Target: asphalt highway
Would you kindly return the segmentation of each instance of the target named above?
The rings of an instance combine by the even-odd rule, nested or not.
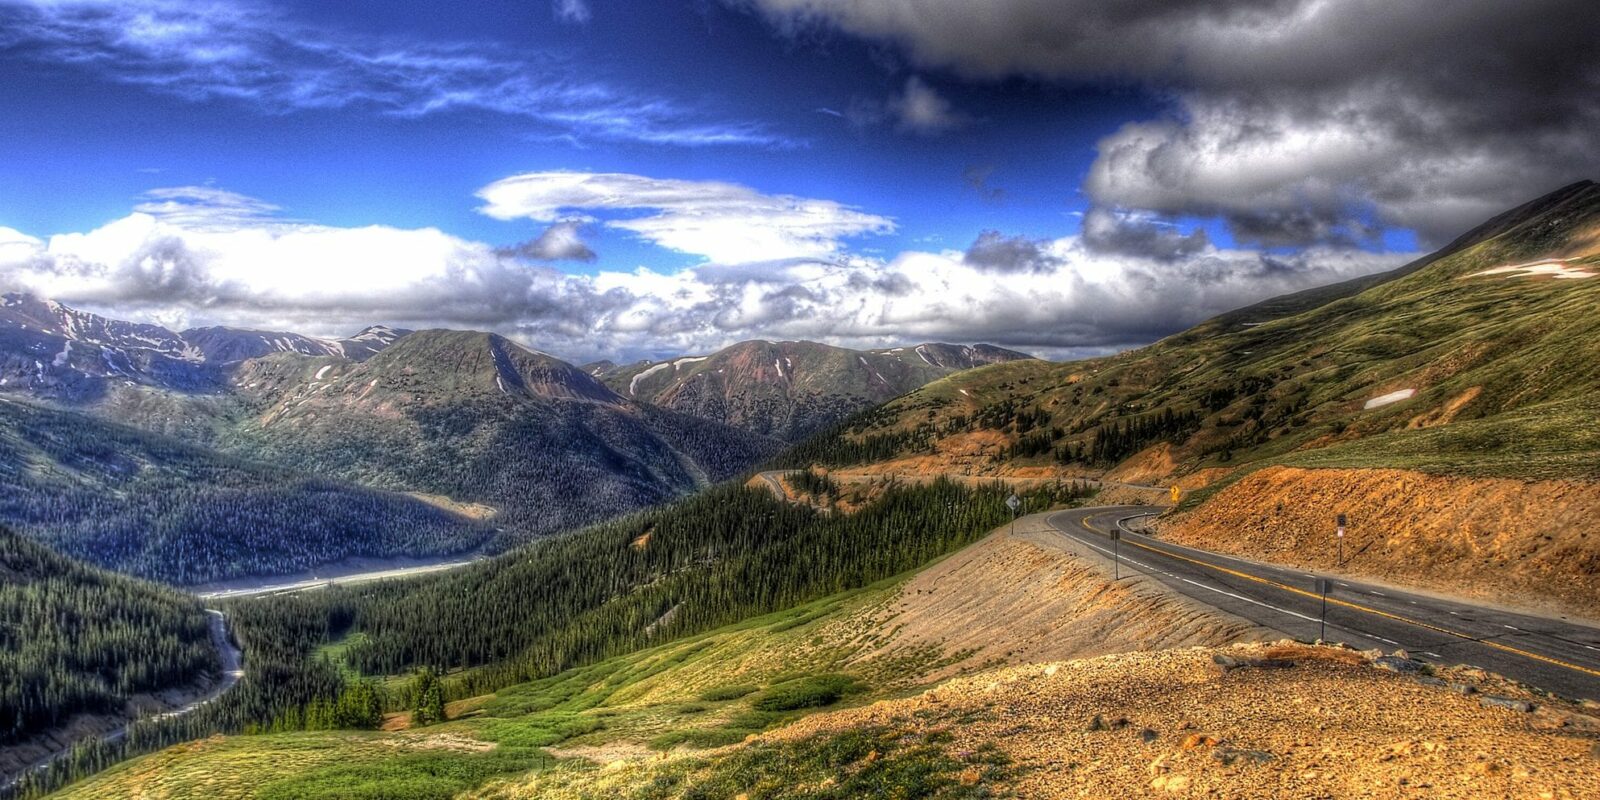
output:
[[[1124,578],[1142,572],[1185,595],[1261,625],[1310,641],[1319,637],[1322,596],[1316,592],[1318,576],[1331,581],[1326,603],[1326,640],[1347,643],[1360,649],[1405,650],[1414,658],[1444,664],[1471,664],[1570,698],[1600,700],[1600,629],[1562,619],[1524,614],[1366,584],[1335,575],[1321,576],[1299,569],[1242,559],[1181,546],[1130,531],[1142,519],[1164,510],[1156,507],[1125,506],[1067,510],[1046,516],[1065,546],[1084,545],[1108,557],[1119,551]],[[1111,541],[1110,531],[1121,530],[1121,543]]]

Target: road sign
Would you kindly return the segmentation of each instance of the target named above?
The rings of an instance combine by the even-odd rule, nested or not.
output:
[[[1012,494],[1007,498],[1005,502],[1008,508],[1014,512],[1018,510],[1021,504],[1020,498],[1016,494]]]
[[[1120,541],[1122,537],[1122,532],[1120,527],[1113,527],[1109,534],[1113,544],[1114,568],[1114,581],[1120,581]]]
[[[1170,494],[1172,502],[1175,503],[1179,502],[1182,490],[1178,486],[1174,485],[1170,489]]]
[[[1341,513],[1336,516],[1336,524],[1340,529],[1347,527],[1347,519],[1346,515]]]

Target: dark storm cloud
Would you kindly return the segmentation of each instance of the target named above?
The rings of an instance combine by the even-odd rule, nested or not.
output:
[[[983,270],[1003,273],[1024,272],[1043,272],[1052,269],[1058,262],[1046,252],[1048,242],[1035,240],[1020,236],[1007,236],[996,230],[987,230],[982,232],[964,254],[963,259],[966,264]]]
[[[1172,224],[1094,207],[1085,215],[1082,233],[1084,243],[1093,250],[1142,257],[1165,262],[1193,256],[1206,250],[1211,243],[1204,229],[1198,229],[1186,234],[1180,233]]]
[[[1101,206],[1224,218],[1242,239],[1264,243],[1347,242],[1372,235],[1372,224],[1415,228],[1427,242],[1439,242],[1502,209],[1598,171],[1600,157],[1600,61],[1587,56],[1600,36],[1600,14],[1591,0],[1463,0],[1446,4],[1421,0],[1138,0],[1108,4],[1099,0],[925,0],[919,3],[860,0],[727,0],[759,9],[786,31],[829,26],[865,38],[896,43],[921,69],[944,68],[980,81],[1018,75],[1064,83],[1136,86],[1173,99],[1166,118],[1131,123],[1104,139],[1084,189]]]

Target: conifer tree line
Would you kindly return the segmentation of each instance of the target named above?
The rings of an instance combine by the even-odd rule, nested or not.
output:
[[[41,730],[59,725],[77,713],[120,713],[129,696],[184,685],[221,669],[205,613],[194,597],[82,565],[0,527],[0,745],[15,742]]]
[[[194,584],[242,575],[291,573],[352,556],[440,556],[478,547],[494,536],[495,529],[398,493],[368,489],[225,455],[154,434],[60,410],[20,403],[0,403],[0,518],[0,522],[73,558],[136,576],[177,584]],[[36,469],[39,463],[60,465],[60,469]]]

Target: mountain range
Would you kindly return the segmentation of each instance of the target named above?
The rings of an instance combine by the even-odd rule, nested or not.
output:
[[[954,370],[1025,355],[988,346],[925,345],[896,351],[854,351],[806,342],[744,343],[706,357],[673,359],[661,365],[585,369],[491,333],[373,327],[342,339],[216,327],[174,331],[155,325],[121,321],[26,295],[0,296],[0,484],[9,491],[0,518],[72,556],[139,575],[185,584],[306,569],[354,557],[430,557],[507,545],[664,501],[735,475],[770,457],[789,440]]]
[[[589,370],[619,394],[696,416],[722,420],[740,428],[793,443],[865,408],[872,407],[949,374],[981,366],[1031,358],[1026,354],[989,345],[963,346],[935,343],[881,350],[858,351],[811,342],[746,341],[705,356],[642,362],[622,367],[605,364],[590,365]]]

